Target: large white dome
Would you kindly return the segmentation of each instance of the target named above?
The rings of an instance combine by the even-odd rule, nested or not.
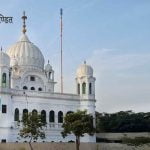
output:
[[[26,34],[23,34],[18,42],[16,43],[8,49],[7,53],[10,57],[10,59],[14,59],[15,58],[17,62],[18,66],[25,67],[25,68],[32,67],[37,68],[44,69],[44,58],[41,52],[38,47],[34,45],[34,44],[30,42]],[[14,64],[10,64],[11,66]]]

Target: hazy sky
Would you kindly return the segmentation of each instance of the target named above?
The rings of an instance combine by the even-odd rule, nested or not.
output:
[[[52,66],[55,71],[55,79],[57,82],[56,91],[59,91],[60,79],[60,18],[59,9],[64,8],[63,22],[64,34],[63,46],[64,52],[63,56],[64,60],[64,78],[65,92],[75,92],[75,77],[77,68],[85,59],[94,69],[94,75],[96,78],[96,97],[97,101],[96,105],[96,109],[101,112],[114,112],[122,110],[145,111],[150,111],[150,0],[45,0],[41,1],[35,0],[0,0],[0,14],[13,17],[13,24],[8,24],[0,23],[0,43],[6,51],[14,42],[18,40],[21,34],[22,26],[22,22],[21,18],[23,10],[25,10],[28,17],[27,24],[27,34],[30,40],[41,49],[46,61],[49,59]]]

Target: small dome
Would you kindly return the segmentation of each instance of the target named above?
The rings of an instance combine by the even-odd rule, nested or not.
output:
[[[48,63],[45,67],[45,69],[47,72],[52,70],[52,66],[49,64],[49,60]]]
[[[77,74],[76,72],[77,76],[78,77],[89,76],[93,76],[93,68],[85,63],[83,64],[77,69]]]
[[[23,34],[18,42],[16,43],[8,49],[7,53],[10,57],[10,59],[15,59],[14,58],[16,59],[15,64],[17,61],[18,66],[27,67],[33,67],[43,69],[44,67],[44,58],[41,52],[38,47],[37,48],[34,44],[30,42],[26,34]],[[14,65],[14,61],[12,60],[11,63],[12,63],[11,66]]]
[[[0,52],[0,66],[8,66],[9,68],[10,64],[10,60],[9,56],[5,53],[1,51]]]

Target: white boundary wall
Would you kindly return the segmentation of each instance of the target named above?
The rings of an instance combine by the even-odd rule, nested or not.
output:
[[[148,145],[144,145],[139,147],[129,146],[128,146],[124,144],[108,143],[99,143],[101,144],[93,143],[81,143],[80,150],[150,150],[150,144]],[[76,150],[75,143],[32,143],[33,149],[36,150]],[[27,143],[3,143],[5,144],[0,144],[0,150],[30,150],[29,144]]]

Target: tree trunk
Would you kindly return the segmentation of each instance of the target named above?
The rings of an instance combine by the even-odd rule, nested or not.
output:
[[[76,136],[76,150],[79,150],[80,142],[80,137],[78,136]]]
[[[32,139],[32,136],[29,142],[30,149],[33,150],[31,143]]]

